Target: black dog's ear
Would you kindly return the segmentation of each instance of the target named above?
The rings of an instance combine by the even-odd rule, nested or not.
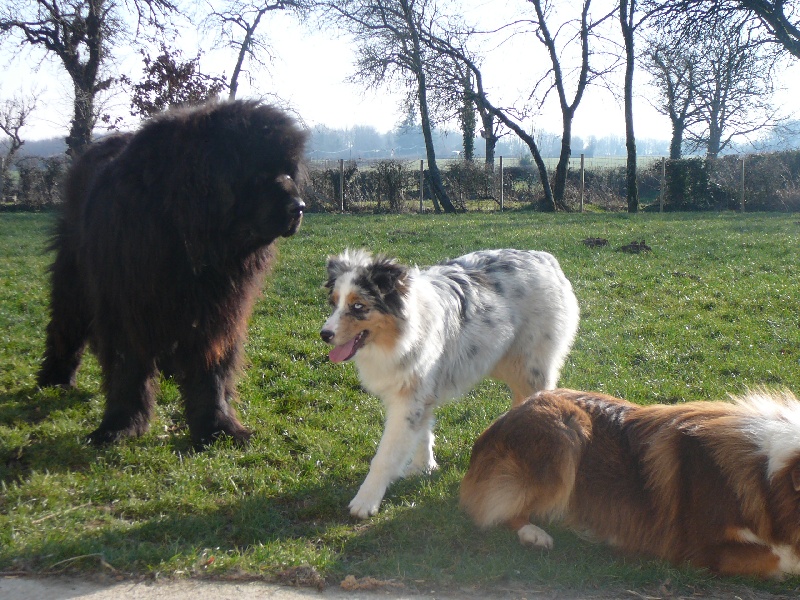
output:
[[[368,275],[369,279],[376,287],[384,297],[392,292],[394,292],[404,296],[407,291],[406,279],[408,272],[408,268],[386,257],[378,257],[373,264],[368,267]]]

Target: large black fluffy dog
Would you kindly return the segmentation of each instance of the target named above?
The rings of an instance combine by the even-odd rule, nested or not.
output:
[[[243,442],[251,435],[238,419],[232,405],[240,356],[251,309],[274,259],[273,240],[294,234],[300,224],[304,207],[296,183],[307,134],[279,109],[251,101],[235,101],[169,111],[145,123],[136,133],[108,137],[90,146],[71,168],[67,181],[65,206],[51,247],[57,252],[52,270],[51,314],[43,363],[38,375],[40,386],[73,386],[87,341],[96,353],[103,373],[106,408],[100,427],[89,436],[92,443],[104,443],[146,432],[151,418],[159,369],[170,372],[179,384],[193,444],[199,448],[223,434]]]

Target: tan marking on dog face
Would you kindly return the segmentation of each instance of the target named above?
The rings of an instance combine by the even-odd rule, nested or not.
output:
[[[368,298],[364,297],[354,290],[345,291],[345,296],[343,301],[339,292],[335,290],[331,295],[331,303],[340,314],[335,332],[334,344],[342,344],[352,339],[364,330],[368,330],[369,334],[366,343],[375,344],[387,350],[394,348],[400,335],[400,329],[396,319],[392,316],[383,313],[376,309]]]

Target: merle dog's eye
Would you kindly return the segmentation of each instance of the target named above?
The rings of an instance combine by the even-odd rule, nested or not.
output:
[[[352,306],[353,310],[358,311],[362,311],[366,308],[365,307],[363,304],[359,303],[354,303]]]

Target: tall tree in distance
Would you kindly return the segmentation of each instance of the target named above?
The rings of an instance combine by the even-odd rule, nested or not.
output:
[[[637,154],[633,118],[633,81],[635,62],[634,38],[636,27],[635,17],[636,11],[636,0],[620,0],[619,9],[619,19],[624,42],[625,58],[624,97],[624,105],[627,159],[626,164],[626,188],[627,208],[629,213],[637,213],[639,206],[639,199],[637,177]]]
[[[99,93],[110,88],[115,79],[103,72],[110,58],[113,47],[129,36],[125,23],[124,7],[132,7],[138,20],[158,29],[162,27],[162,19],[175,12],[175,6],[168,0],[134,0],[129,4],[115,2],[111,0],[8,0],[0,10],[0,39],[16,38],[20,45],[39,49],[58,58],[71,80],[73,89],[73,114],[66,142],[70,154],[78,153],[90,142],[96,121],[96,98]]]
[[[571,153],[572,123],[587,86],[592,78],[599,74],[590,69],[590,36],[593,30],[614,13],[608,13],[595,20],[590,17],[591,0],[582,0],[580,18],[561,25],[553,34],[548,23],[554,4],[546,0],[527,0],[533,5],[536,15],[535,27],[537,37],[546,48],[551,62],[551,67],[546,77],[541,81],[549,81],[550,88],[545,92],[542,102],[552,88],[556,91],[562,116],[561,148],[554,178],[553,197],[556,207],[562,210],[569,210],[565,200],[567,172]],[[579,60],[571,78],[565,71],[562,56],[565,46],[577,38],[579,45]],[[574,36],[560,46],[556,37],[571,31],[570,24],[576,29]],[[570,98],[567,89],[568,81],[574,81],[574,88]]]
[[[738,137],[750,135],[774,124],[777,118],[771,103],[774,88],[773,73],[778,56],[774,53],[775,45],[765,45],[761,31],[747,15],[735,14],[727,18],[718,19],[707,25],[703,35],[697,41],[700,71],[695,88],[695,106],[704,127],[702,131],[690,132],[697,146],[705,148],[707,157],[715,158]]]
[[[776,79],[776,67],[786,55],[782,46],[777,45],[758,19],[745,11],[728,9],[704,14],[704,19],[697,19],[698,13],[671,14],[669,19],[651,19],[650,42],[646,53],[645,65],[652,75],[662,98],[661,112],[670,116],[673,124],[672,156],[680,142],[690,150],[704,149],[707,156],[713,158],[739,138],[749,138],[754,133],[776,125],[781,121],[771,103]]]
[[[669,118],[671,123],[670,160],[681,159],[685,131],[696,122],[698,115],[695,105],[695,95],[698,63],[699,59],[690,45],[686,43],[680,34],[676,35],[671,27],[659,27],[653,31],[652,35],[648,38],[643,56],[643,67],[651,76],[659,97],[653,104],[657,111]]]
[[[10,167],[16,154],[25,143],[22,137],[21,131],[28,121],[32,113],[36,110],[39,101],[36,93],[29,96],[17,96],[4,100],[0,105],[0,129],[8,138],[6,151],[4,156],[0,156],[0,201],[4,200],[4,191],[8,182]]]
[[[229,91],[229,99],[235,99],[239,88],[239,79],[245,69],[247,59],[263,67],[271,58],[271,49],[268,38],[262,31],[264,18],[268,13],[276,11],[292,11],[302,16],[309,8],[310,0],[266,0],[262,2],[256,2],[252,0],[227,0],[222,4],[208,2],[204,17],[201,24],[204,30],[215,32],[218,37],[217,46],[227,47],[234,51],[236,57],[228,85]]]
[[[420,39],[420,30],[435,13],[434,0],[324,0],[321,4],[329,21],[336,27],[344,26],[355,37],[357,45],[357,72],[354,79],[373,87],[383,86],[398,80],[407,87],[409,100],[413,100],[417,107],[426,148],[430,189],[436,211],[455,212],[455,208],[445,190],[437,163],[432,134],[432,120],[428,99],[427,64],[428,54]],[[433,14],[428,14],[429,7]]]

